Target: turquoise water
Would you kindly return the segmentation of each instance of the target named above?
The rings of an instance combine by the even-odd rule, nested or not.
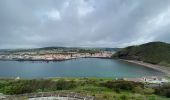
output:
[[[134,64],[131,64],[123,61],[108,59],[88,58],[79,58],[81,59],[76,59],[64,61],[56,62],[35,62],[27,61],[23,62],[13,61],[0,61],[0,77],[12,77],[31,78],[39,78],[58,77],[100,77],[104,78],[125,77],[138,77],[147,76],[160,75],[164,74],[160,72],[152,69]]]

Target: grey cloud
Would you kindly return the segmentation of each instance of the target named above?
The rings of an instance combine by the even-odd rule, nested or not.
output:
[[[170,0],[1,0],[0,3],[0,48],[29,48],[33,47],[56,46],[73,46],[106,47],[122,47],[130,45],[139,44],[151,41],[159,41],[170,42],[169,28],[170,24]]]

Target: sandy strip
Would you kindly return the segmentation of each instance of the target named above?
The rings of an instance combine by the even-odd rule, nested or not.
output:
[[[151,68],[162,72],[168,75],[169,77],[170,75],[170,67],[161,66],[148,63],[141,61],[131,60],[119,59],[130,63],[141,65],[145,67]]]

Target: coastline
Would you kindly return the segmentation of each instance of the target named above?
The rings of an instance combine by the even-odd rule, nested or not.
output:
[[[170,76],[170,68],[168,67],[157,65],[152,64],[141,61],[133,60],[119,59],[120,60],[130,63],[136,64],[139,65],[146,67],[151,68],[155,70],[160,71],[164,73],[168,76]]]
[[[82,58],[93,58],[106,59],[112,59],[109,57],[73,57],[75,58],[61,59],[0,59],[0,61],[17,61],[21,62],[28,61],[34,61],[37,62],[35,61],[49,62],[57,62],[70,60]]]

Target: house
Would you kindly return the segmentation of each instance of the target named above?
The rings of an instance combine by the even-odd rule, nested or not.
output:
[[[152,76],[146,76],[148,77],[136,78],[125,78],[124,80],[136,82],[150,83],[158,84],[170,82],[165,78],[164,77]]]
[[[144,77],[142,78],[143,82],[152,83],[158,83],[156,84],[167,83],[168,81],[168,80],[162,77],[152,76],[147,76],[149,77]]]

